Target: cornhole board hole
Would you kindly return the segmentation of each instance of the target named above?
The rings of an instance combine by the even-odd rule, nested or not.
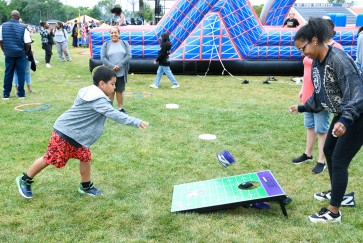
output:
[[[283,214],[287,217],[287,212],[283,200],[287,197],[279,184],[273,175],[270,170],[263,171],[238,175],[228,177],[209,180],[176,185],[174,185],[171,212],[204,212],[234,208],[239,206],[248,205],[255,203],[268,202],[279,202]],[[240,185],[244,182],[251,182],[255,185],[247,189],[241,189]]]

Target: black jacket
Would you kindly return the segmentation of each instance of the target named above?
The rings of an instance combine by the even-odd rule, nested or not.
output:
[[[170,66],[170,62],[169,57],[170,51],[172,46],[170,42],[165,42],[161,44],[161,48],[158,52],[158,56],[156,60],[159,64],[159,65],[164,66]]]

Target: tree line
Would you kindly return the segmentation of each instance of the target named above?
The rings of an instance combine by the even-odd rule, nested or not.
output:
[[[79,15],[86,15],[99,20],[112,21],[113,16],[110,12],[110,9],[116,6],[116,0],[105,0],[99,1],[99,3],[92,8],[86,7],[76,7],[65,5],[59,0],[11,0],[9,4],[4,0],[0,0],[0,24],[9,20],[11,11],[14,10],[18,10],[24,23],[39,25],[39,21],[56,20],[64,22],[70,19],[76,18]],[[148,3],[144,2],[144,13],[135,12],[131,12],[125,9],[123,11],[126,17],[143,18],[147,21],[152,21],[154,11]]]

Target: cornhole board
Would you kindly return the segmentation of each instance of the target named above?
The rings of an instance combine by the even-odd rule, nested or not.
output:
[[[287,212],[283,200],[287,198],[282,188],[273,175],[270,170],[257,172],[227,177],[203,181],[174,185],[171,212],[204,212],[234,208],[240,206],[263,202],[272,202],[274,201],[279,203],[283,214],[287,217]],[[247,189],[241,189],[237,186],[244,182],[253,182],[258,186]]]

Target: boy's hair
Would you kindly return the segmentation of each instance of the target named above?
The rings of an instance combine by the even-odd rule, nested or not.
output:
[[[97,66],[93,72],[93,84],[97,86],[101,80],[107,83],[114,77],[116,77],[116,73],[112,70],[104,66],[99,66],[98,68]]]
[[[328,39],[331,37],[331,31],[324,19],[320,18],[310,18],[307,24],[300,28],[297,32],[294,38],[295,42],[296,40],[305,41],[311,41],[313,37],[317,38],[319,43],[323,43]]]

